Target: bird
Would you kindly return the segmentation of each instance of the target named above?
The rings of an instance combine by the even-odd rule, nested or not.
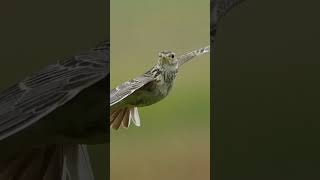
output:
[[[132,121],[137,127],[141,125],[138,111],[138,107],[149,106],[160,101],[166,97],[169,93],[172,88],[175,79],[178,71],[181,66],[195,57],[210,52],[210,46],[206,46],[206,47],[198,49],[180,56],[176,57],[175,53],[171,51],[166,50],[159,53],[159,57],[156,65],[146,72],[140,76],[131,80],[127,81],[120,85],[110,91],[110,127],[116,130],[121,127],[128,128]]]
[[[109,132],[108,123],[105,119],[108,118],[108,112],[104,111],[107,106],[107,102],[104,98],[108,98],[107,92],[109,88],[109,53],[110,45],[109,41],[102,41],[89,50],[60,60],[56,63],[48,66],[37,72],[31,74],[0,93],[0,150],[1,154],[0,159],[0,179],[31,180],[92,180],[94,179],[87,150],[86,144],[103,144],[108,143]]]

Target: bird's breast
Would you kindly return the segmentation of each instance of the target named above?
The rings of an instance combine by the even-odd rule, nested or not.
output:
[[[160,69],[155,69],[150,72],[153,74],[154,81],[151,82],[146,85],[142,88],[133,93],[134,94],[126,99],[128,100],[126,100],[128,104],[140,107],[143,106],[148,106],[158,102],[165,98],[169,93],[173,85],[175,77],[176,77],[177,70],[171,71],[163,71]]]
[[[157,88],[156,88],[163,97],[167,96],[173,85],[176,75],[177,71],[176,70],[174,71],[163,71],[159,77],[158,76],[156,83],[157,81]]]

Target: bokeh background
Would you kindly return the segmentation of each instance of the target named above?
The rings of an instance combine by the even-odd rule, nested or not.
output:
[[[173,180],[202,180],[209,179],[210,157],[210,127],[210,55],[204,55],[185,65],[180,69],[174,86],[168,97],[162,101],[149,107],[140,108],[140,116],[143,125],[139,128],[132,126],[127,130],[123,129],[116,131],[111,130],[111,165],[111,180],[121,180],[125,179],[138,180],[156,180],[160,179]],[[111,29],[111,89],[123,82],[140,75],[151,68],[157,61],[158,52],[162,50],[172,50],[178,55],[209,45],[209,24],[210,4],[209,0],[165,0],[159,1],[151,0],[142,0],[138,1],[124,0],[120,1],[112,0],[110,25]]]

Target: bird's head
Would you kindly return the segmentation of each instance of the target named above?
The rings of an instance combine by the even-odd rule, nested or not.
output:
[[[170,51],[161,51],[159,54],[159,61],[158,61],[160,65],[174,65],[174,67],[177,63],[177,60],[175,55],[176,54]]]

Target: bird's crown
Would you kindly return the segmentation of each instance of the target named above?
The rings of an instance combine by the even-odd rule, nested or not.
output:
[[[164,51],[159,52],[159,63],[163,65],[166,64],[175,64],[176,58],[175,53],[171,51],[166,50]]]
[[[159,58],[169,58],[174,59],[175,57],[175,53],[171,52],[173,51],[166,51],[168,50],[159,52]]]

